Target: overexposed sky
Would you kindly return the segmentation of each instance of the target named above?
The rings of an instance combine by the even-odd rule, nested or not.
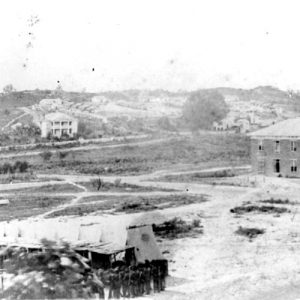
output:
[[[259,85],[272,85],[285,89],[290,88],[300,90],[300,0],[282,0],[142,0],[36,0],[2,0],[0,4],[0,91],[5,84],[11,83],[18,89],[55,88],[58,80],[65,90],[79,91],[85,88],[88,91],[118,90],[135,88],[180,90],[185,89],[190,90],[209,87],[226,86],[249,88]]]

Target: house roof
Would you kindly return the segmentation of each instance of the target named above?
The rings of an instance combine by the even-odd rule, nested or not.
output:
[[[300,118],[294,118],[292,119],[288,119],[284,121],[279,122],[273,125],[251,133],[248,135],[252,138],[263,138],[261,137],[268,138],[300,138]]]
[[[45,119],[49,121],[56,121],[75,120],[75,118],[74,117],[64,113],[60,112],[53,112],[55,113],[50,113],[45,115]]]

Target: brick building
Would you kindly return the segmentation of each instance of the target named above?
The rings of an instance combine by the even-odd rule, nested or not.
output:
[[[253,171],[257,173],[274,176],[295,177],[300,177],[300,118],[290,119],[283,121],[271,126],[257,131],[250,134],[249,135],[251,139],[251,159]]]

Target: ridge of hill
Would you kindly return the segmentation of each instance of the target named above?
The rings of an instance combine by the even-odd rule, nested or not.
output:
[[[129,101],[144,101],[148,98],[187,98],[188,96],[196,91],[184,91],[172,92],[160,89],[154,90],[140,90],[136,89],[119,91],[107,91],[96,93],[64,91],[48,90],[41,90],[38,89],[34,90],[17,91],[10,93],[0,93],[0,101],[2,109],[8,109],[33,105],[46,98],[61,98],[78,103],[79,102],[90,101],[95,96],[101,96],[106,98],[111,101],[116,101],[120,100]],[[245,89],[225,87],[220,87],[208,89],[199,89],[198,91],[209,91],[213,90],[222,94],[225,98],[230,97],[236,97],[240,101],[248,101],[252,100],[269,103],[285,104],[296,104],[300,103],[300,92],[284,91],[272,86],[259,86],[252,89]]]

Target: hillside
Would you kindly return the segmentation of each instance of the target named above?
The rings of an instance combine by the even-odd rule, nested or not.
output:
[[[160,128],[166,130],[179,128],[180,124],[182,106],[191,93],[186,91],[174,92],[163,90],[140,90],[108,91],[99,93],[71,92],[60,90],[36,90],[30,91],[19,91],[0,95],[0,127],[9,130],[10,126],[17,122],[27,124],[30,119],[35,122],[44,114],[50,111],[57,110],[64,111],[72,114],[84,122],[89,123],[89,127],[96,129],[98,135],[115,135],[145,131],[155,131]],[[283,91],[277,88],[269,86],[260,86],[253,89],[239,89],[223,87],[202,90],[203,92],[213,90],[217,91],[223,95],[230,108],[229,118],[233,119],[246,118],[253,113],[256,119],[261,121],[264,126],[278,120],[297,116],[300,109],[300,94],[288,91]],[[41,99],[58,99],[63,99],[62,104],[49,105],[42,105]]]
[[[154,98],[161,99],[173,99],[186,98],[193,92],[184,91],[176,92],[172,92],[164,90],[135,90],[113,91],[107,91],[99,93],[75,92],[48,90],[41,90],[37,89],[31,91],[29,90],[13,92],[9,94],[0,93],[0,101],[2,110],[6,109],[10,109],[37,104],[41,99],[48,98],[55,98],[60,97],[76,103],[90,101],[95,96],[100,96],[114,102],[120,100],[132,102],[145,102]],[[277,88],[270,86],[260,86],[253,89],[241,89],[221,87],[210,89],[203,89],[203,91],[215,90],[222,94],[225,98],[230,97],[236,97],[240,101],[249,101],[254,100],[266,104],[273,104],[275,103],[285,105],[300,105],[300,94],[295,92],[283,91]]]

